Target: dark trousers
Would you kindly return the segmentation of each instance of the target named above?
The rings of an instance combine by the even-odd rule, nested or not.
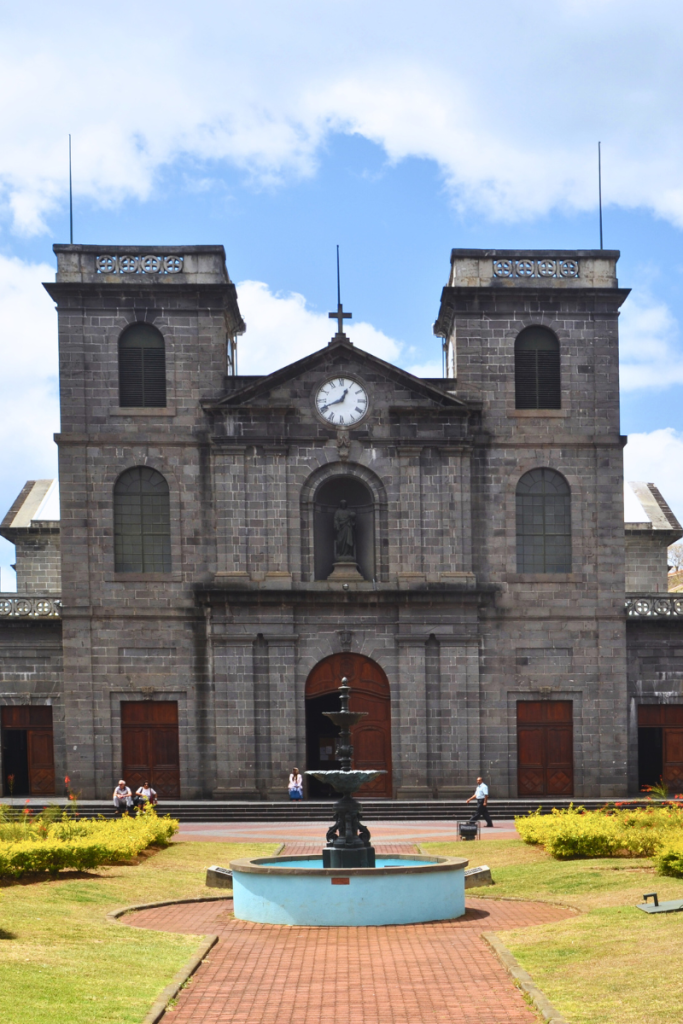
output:
[[[479,799],[477,802],[477,808],[470,820],[469,823],[474,823],[481,818],[484,818],[488,826],[493,827],[493,823],[486,805],[484,799]]]

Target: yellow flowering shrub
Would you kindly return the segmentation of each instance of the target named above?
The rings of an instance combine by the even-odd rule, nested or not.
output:
[[[84,870],[107,864],[114,864],[130,860],[150,846],[166,846],[178,828],[178,822],[168,816],[159,818],[153,810],[147,810],[144,814],[115,820],[75,818],[66,814],[52,820],[39,818],[33,821],[6,821],[0,824],[0,877],[20,877],[26,873],[44,872],[55,874],[65,868]]]
[[[584,807],[555,808],[550,815],[543,815],[538,811],[515,819],[518,832],[526,843],[542,845],[555,859],[569,859],[626,855],[634,857],[652,857],[666,845],[683,841],[683,808],[679,805],[664,804],[645,808],[610,806],[594,811],[586,811]]]
[[[657,874],[683,878],[683,838],[677,840],[666,842],[661,847],[654,855],[654,860],[658,873]]]

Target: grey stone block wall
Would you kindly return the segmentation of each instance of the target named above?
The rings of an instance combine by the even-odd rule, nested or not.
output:
[[[17,593],[25,595],[53,595],[61,593],[61,557],[59,527],[53,524],[41,526],[34,523],[33,528],[22,531],[13,531],[16,554],[15,568],[16,574]]]
[[[666,593],[668,589],[668,564],[667,560],[668,536],[664,531],[654,531],[626,529],[626,591],[630,593]]]

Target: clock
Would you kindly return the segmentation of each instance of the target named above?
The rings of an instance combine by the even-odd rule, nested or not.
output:
[[[357,424],[365,415],[368,408],[368,395],[364,387],[355,380],[344,376],[340,376],[329,379],[319,387],[315,396],[315,404],[318,414],[328,423],[337,427],[347,427]]]

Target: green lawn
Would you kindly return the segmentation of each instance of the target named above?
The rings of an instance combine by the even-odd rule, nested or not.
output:
[[[216,863],[225,865],[236,857],[266,855],[275,851],[276,844],[179,843],[147,857],[139,865],[105,868],[75,877],[66,872],[58,880],[0,884],[0,1021],[4,1024],[135,1024],[140,1023],[156,997],[198,947],[197,937],[134,929],[105,922],[108,911],[129,904],[215,894],[204,885],[206,867]]]
[[[650,860],[620,858],[556,862],[541,850],[514,839],[467,844],[466,851],[461,843],[421,845],[424,851],[468,856],[471,867],[485,863],[491,866],[496,887],[471,890],[477,897],[538,899],[577,908],[583,913],[564,922],[501,933],[501,938],[561,1014],[572,1024],[677,1024],[683,1020],[683,973],[680,968],[680,955],[683,948],[683,914],[647,915],[635,908],[646,892],[656,891],[661,899],[683,899],[683,880],[656,876]]]

